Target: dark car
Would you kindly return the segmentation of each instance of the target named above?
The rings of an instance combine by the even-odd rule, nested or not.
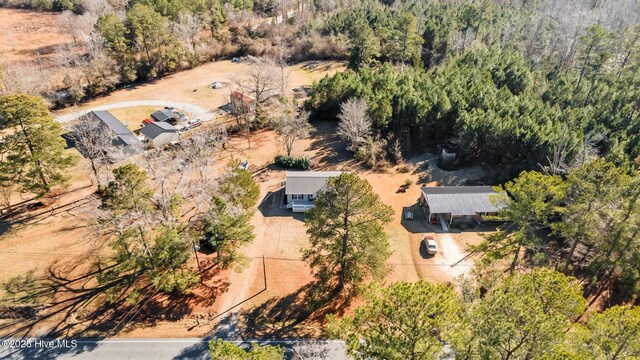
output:
[[[431,214],[430,219],[431,224],[437,224],[438,221],[437,216],[436,214]]]
[[[203,237],[201,238],[200,243],[201,246],[206,248],[212,251],[216,251],[217,243],[217,239],[213,234],[205,233]]]

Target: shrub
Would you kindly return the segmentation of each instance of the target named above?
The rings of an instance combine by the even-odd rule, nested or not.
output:
[[[305,157],[294,157],[281,155],[275,156],[275,164],[282,167],[289,168],[293,168],[298,169],[307,170],[311,168],[311,162],[309,158]]]
[[[411,179],[406,179],[404,183],[404,187],[406,188],[410,187],[413,183],[413,180]]]

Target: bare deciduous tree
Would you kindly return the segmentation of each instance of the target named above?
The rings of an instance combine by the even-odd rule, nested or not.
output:
[[[75,140],[77,149],[83,156],[89,160],[91,168],[99,188],[102,186],[100,172],[103,166],[107,166],[117,160],[120,154],[117,147],[113,147],[113,135],[104,124],[89,113],[80,117],[77,123],[72,126],[71,131],[72,135]]]
[[[234,81],[237,87],[241,89],[244,94],[252,96],[255,100],[255,107],[254,112],[256,119],[260,116],[264,103],[270,98],[278,93],[281,87],[280,83],[281,79],[279,75],[278,68],[272,60],[264,58],[253,58],[249,66],[242,76]]]
[[[179,15],[178,20],[175,27],[178,37],[184,42],[189,44],[193,55],[197,59],[198,52],[197,47],[200,41],[200,36],[202,28],[202,18],[198,15],[181,12]]]
[[[285,148],[288,156],[290,156],[293,149],[293,146],[296,140],[308,137],[311,130],[311,127],[309,123],[309,113],[305,111],[296,114],[296,110],[290,107],[285,107],[279,120],[276,124],[276,129]]]
[[[340,136],[350,143],[349,150],[356,151],[359,144],[363,141],[366,136],[370,134],[372,125],[371,120],[368,114],[368,105],[364,100],[352,98],[348,100],[341,105],[341,110],[338,116],[340,120],[337,133]]]
[[[0,204],[5,212],[10,213],[11,211],[11,199],[15,189],[14,184],[10,180],[0,179]],[[0,214],[2,213],[0,210]]]

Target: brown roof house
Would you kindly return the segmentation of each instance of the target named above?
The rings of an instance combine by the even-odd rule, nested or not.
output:
[[[230,98],[230,112],[235,115],[240,114],[247,113],[255,110],[256,106],[256,99],[239,91],[232,91]]]

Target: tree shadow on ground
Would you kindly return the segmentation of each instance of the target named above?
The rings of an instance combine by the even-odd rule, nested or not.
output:
[[[192,306],[197,305],[204,307],[211,306],[220,295],[228,290],[229,283],[220,278],[221,269],[213,264],[202,261],[202,285],[190,294],[163,294],[158,292],[148,280],[138,280],[143,274],[132,273],[123,275],[107,283],[99,283],[96,278],[116,265],[104,267],[94,266],[93,271],[77,272],[79,264],[62,266],[53,263],[44,276],[35,276],[31,273],[13,278],[3,286],[8,298],[3,299],[5,303],[21,305],[0,307],[0,317],[9,321],[0,326],[0,330],[6,337],[25,337],[37,334],[53,338],[61,338],[71,336],[75,338],[102,338],[110,336],[142,326],[152,326],[160,321],[183,319],[192,313]],[[139,285],[137,302],[132,303],[129,296],[136,281]],[[115,288],[119,290],[107,296],[107,292]],[[213,319],[213,313],[208,318]]]
[[[320,165],[313,170],[321,170],[331,165],[348,162],[353,158],[350,151],[348,151],[345,142],[340,139],[335,133],[336,129],[336,122],[320,121],[313,123],[315,127],[313,138],[313,142],[309,145],[309,150],[315,151],[314,165],[318,164]]]
[[[351,296],[339,294],[337,296],[325,285],[318,282],[311,282],[292,293],[280,298],[272,298],[257,306],[239,313],[239,318],[243,320],[241,334],[243,338],[258,339],[298,339],[306,337],[313,337],[319,335],[319,324],[323,323],[327,314],[342,314],[350,303]]]
[[[77,210],[94,201],[96,198],[93,193],[75,200],[62,204],[56,204],[57,200],[62,196],[86,189],[93,186],[89,185],[65,192],[38,199],[31,199],[12,206],[11,212],[3,215],[0,219],[0,236],[11,231],[17,230],[29,224],[36,224],[49,218],[65,212],[71,214],[72,210]]]

